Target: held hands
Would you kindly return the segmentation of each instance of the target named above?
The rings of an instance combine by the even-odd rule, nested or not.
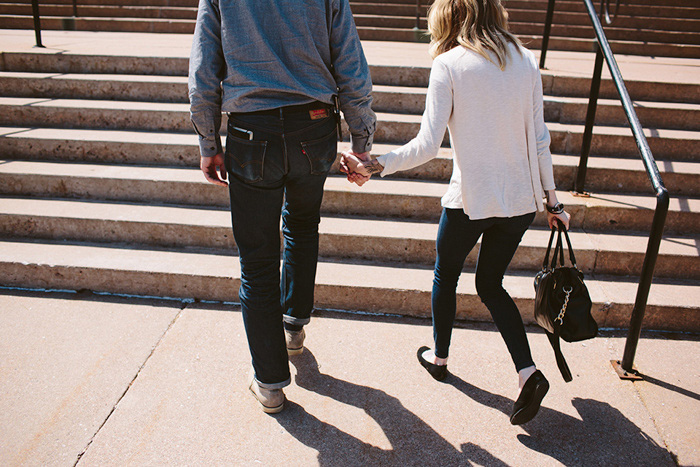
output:
[[[227,174],[225,166],[224,157],[222,153],[221,153],[211,157],[201,157],[200,167],[207,181],[213,184],[221,186],[228,186],[227,181]]]
[[[370,153],[368,152],[362,153],[358,153],[343,151],[340,163],[340,168],[341,172],[345,173],[349,182],[355,183],[359,186],[361,186],[368,181],[371,175],[364,167],[362,162],[371,160]]]

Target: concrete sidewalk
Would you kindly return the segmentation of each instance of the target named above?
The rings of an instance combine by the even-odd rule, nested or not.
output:
[[[238,306],[102,296],[89,294],[28,292],[4,289],[0,293],[0,465],[474,465],[700,465],[700,377],[700,338],[688,335],[650,334],[640,341],[636,362],[646,381],[633,383],[619,380],[608,361],[621,357],[625,337],[609,331],[594,340],[563,347],[576,379],[567,385],[558,374],[547,339],[537,328],[528,329],[535,360],[552,384],[538,417],[520,428],[509,425],[508,414],[517,391],[516,376],[501,338],[491,325],[466,325],[454,331],[449,378],[443,383],[436,382],[416,363],[415,349],[432,341],[429,320],[318,312],[309,326],[306,351],[292,360],[293,383],[286,391],[289,402],[285,411],[275,416],[264,415],[246,388],[250,359]]]
[[[192,36],[188,34],[125,33],[111,32],[63,31],[42,31],[44,49],[35,47],[34,32],[29,30],[0,30],[0,52],[16,53],[21,52],[60,54],[177,58],[189,58]],[[700,60],[692,59],[622,55],[615,55],[624,79],[630,81],[634,80],[690,84],[700,84]],[[428,53],[428,44],[378,41],[363,41],[362,45],[370,65],[413,67],[431,67],[432,60]],[[569,52],[552,50],[547,53],[546,67],[550,72],[565,76],[592,77],[595,53]],[[609,77],[608,69],[604,66],[603,77]],[[539,58],[539,49],[533,50]],[[0,60],[0,71],[3,68]]]

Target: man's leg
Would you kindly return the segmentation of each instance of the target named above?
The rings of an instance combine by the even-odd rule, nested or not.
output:
[[[282,309],[280,304],[279,273],[280,255],[279,223],[284,190],[284,152],[280,136],[269,129],[279,125],[279,119],[271,116],[252,116],[239,114],[230,119],[236,126],[253,131],[255,140],[251,142],[241,141],[228,135],[226,161],[229,174],[229,186],[234,237],[238,246],[241,268],[241,281],[239,297],[256,379],[260,387],[266,389],[278,389],[290,384],[290,375],[282,322]]]
[[[291,331],[299,331],[301,327],[309,322],[314,303],[314,290],[317,265],[319,242],[318,228],[320,217],[319,213],[323,195],[323,190],[328,171],[336,157],[337,149],[335,123],[332,117],[317,122],[309,121],[309,114],[302,115],[295,121],[285,121],[285,126],[292,129],[287,146],[287,155],[289,162],[289,173],[285,189],[285,202],[282,214],[283,219],[282,230],[284,238],[284,249],[281,288],[285,327]]]

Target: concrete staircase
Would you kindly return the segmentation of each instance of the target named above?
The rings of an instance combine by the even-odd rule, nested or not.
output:
[[[606,32],[615,53],[659,56],[700,58],[700,0],[630,0],[621,5],[618,16],[612,25],[606,27]],[[39,2],[43,28],[49,30],[63,30],[177,33],[193,33],[198,0],[78,0],[77,17],[73,17],[74,12],[72,0],[48,0]],[[415,31],[417,6],[415,0],[351,0],[351,5],[362,40],[407,41],[425,40],[424,31]],[[592,51],[594,35],[582,1],[577,0],[560,0],[556,3],[550,50]],[[547,0],[504,0],[509,13],[512,30],[531,48],[540,48],[547,5]],[[0,2],[0,29],[33,29],[30,0],[5,0]],[[428,0],[422,0],[420,27],[424,29]]]
[[[66,51],[55,53],[28,49],[20,52],[3,52],[0,64],[0,285],[57,289],[88,289],[116,293],[236,301],[239,273],[230,227],[227,190],[206,183],[198,169],[197,143],[189,122],[186,87],[187,57],[142,57],[128,51],[112,56]],[[327,182],[321,226],[321,260],[318,274],[317,303],[320,307],[421,316],[428,316],[439,202],[451,172],[450,151],[446,146],[434,161],[394,177],[373,180],[360,189],[334,174]],[[575,197],[566,192],[574,181],[590,79],[580,74],[544,70],[546,120],[551,133],[556,176],[562,199],[572,214],[572,238],[580,267],[585,271],[600,326],[625,327],[628,323],[655,203],[632,137],[609,80],[603,83],[588,177],[591,198]],[[645,322],[648,328],[700,331],[700,160],[700,83],[675,83],[634,78],[628,84],[672,200]],[[396,66],[371,61],[378,126],[374,154],[381,154],[410,139],[418,132],[429,72],[428,66]],[[527,234],[504,282],[531,322],[534,274],[541,263],[548,235],[540,216]],[[490,320],[473,286],[474,252],[469,258],[458,289],[459,319]],[[369,42],[368,57],[373,50],[384,46]]]

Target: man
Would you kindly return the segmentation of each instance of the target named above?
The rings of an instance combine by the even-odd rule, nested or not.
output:
[[[369,156],[377,118],[371,110],[371,79],[347,0],[200,0],[190,62],[189,89],[192,122],[199,136],[202,171],[209,182],[229,188],[234,237],[238,246],[241,269],[240,302],[254,369],[250,389],[268,414],[283,410],[285,398],[282,388],[290,383],[288,354],[301,353],[305,336],[303,326],[310,321],[318,253],[318,222],[325,180],[337,153],[337,134],[333,103],[336,94],[350,130],[353,153],[366,160]],[[222,111],[228,113],[226,151],[222,149],[219,133]],[[283,266],[280,280],[280,214],[284,239]],[[349,178],[360,183],[364,181],[351,174]]]

